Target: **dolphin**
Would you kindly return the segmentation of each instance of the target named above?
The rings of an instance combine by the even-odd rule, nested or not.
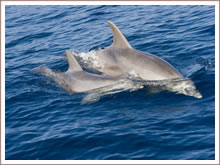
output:
[[[84,98],[82,102],[85,103],[97,101],[99,98],[101,96],[109,94],[117,93],[122,91],[129,90],[133,91],[138,89],[143,88],[142,84],[137,82],[136,84],[132,79],[133,77],[128,74],[127,74],[120,76],[111,77],[106,75],[101,75],[90,73],[83,71],[83,70],[75,58],[67,49],[65,52],[69,66],[68,70],[65,72],[56,72],[46,67],[40,67],[35,69],[37,72],[54,80],[56,83],[67,91],[71,93],[88,93],[89,95]]]
[[[135,49],[131,46],[125,37],[116,25],[110,21],[107,21],[111,28],[113,33],[113,43],[109,46],[101,50],[97,51],[97,62],[101,67],[97,70],[105,75],[114,76],[119,76],[125,73],[133,72],[138,75],[141,79],[148,81],[153,81],[158,80],[156,81],[183,79],[185,77],[170,64],[161,58],[151,54],[142,52]],[[195,86],[193,82],[189,79],[184,92],[182,92],[183,94],[196,97],[197,98],[203,98],[199,91],[197,91]]]
[[[107,21],[111,28],[113,33],[113,41],[112,45],[108,47],[103,50],[97,52],[98,56],[98,62],[102,64],[103,67],[99,70],[105,74],[113,76],[117,76],[126,72],[131,72],[133,71],[139,75],[142,79],[147,80],[160,80],[178,78],[183,78],[182,74],[179,72],[171,65],[167,62],[161,58],[153,55],[149,53],[145,53],[137,50],[132,47],[124,36],[120,31],[116,25],[110,21]]]

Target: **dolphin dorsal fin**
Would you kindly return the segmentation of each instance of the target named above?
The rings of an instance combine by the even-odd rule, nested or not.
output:
[[[68,72],[73,71],[77,72],[75,71],[83,71],[81,67],[75,58],[73,54],[69,53],[71,52],[67,50],[65,50],[65,54],[66,54],[69,65],[69,67],[67,71]]]
[[[114,47],[121,48],[132,48],[128,41],[127,40],[116,25],[110,21],[108,20],[107,22],[110,26],[112,30],[113,34],[113,42],[112,46]]]

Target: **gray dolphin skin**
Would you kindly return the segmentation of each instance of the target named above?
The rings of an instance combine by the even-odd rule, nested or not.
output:
[[[100,62],[103,66],[100,71],[108,75],[115,76],[128,72],[134,72],[143,79],[146,80],[160,80],[176,78],[183,78],[183,76],[172,66],[169,63],[158,57],[150,54],[139,51],[131,47],[131,46],[127,40],[117,27],[117,26],[110,21],[107,21],[111,28],[113,33],[113,41],[112,45],[108,47],[103,50],[98,52],[98,56],[99,64]]]
[[[139,89],[143,87],[142,84],[138,83],[134,83],[131,79],[129,80],[127,75],[123,76],[118,76],[112,77],[103,75],[99,75],[90,73],[83,71],[81,67],[75,58],[70,52],[66,50],[65,53],[66,54],[69,66],[68,70],[65,72],[56,72],[46,67],[40,67],[34,70],[36,71],[40,73],[40,74],[48,77],[52,79],[60,86],[66,90],[71,93],[79,93],[83,92],[88,93],[90,94],[84,98],[83,102],[91,102],[96,101],[100,98],[98,97],[109,94],[117,93],[122,91],[129,90],[133,91]]]
[[[106,86],[114,83],[120,79],[118,77],[100,76],[102,75],[93,74],[83,71],[81,67],[78,63],[75,58],[70,52],[66,50],[65,53],[66,54],[69,66],[68,70],[65,72],[55,72],[48,68],[45,68],[39,72],[51,78],[67,90],[71,92],[76,93],[90,91],[90,90]]]
[[[177,71],[174,67],[164,60],[158,57],[151,54],[142,52],[137,50],[132,47],[124,36],[120,31],[116,25],[110,21],[107,21],[111,28],[113,33],[113,41],[112,45],[104,49],[97,52],[97,57],[98,63],[102,66],[99,71],[107,75],[114,76],[118,76],[125,73],[135,72],[141,79],[146,80],[154,80],[152,81],[158,80],[158,81],[162,80],[183,79],[183,75]],[[181,93],[186,95],[193,96],[197,98],[203,98],[199,91],[196,90],[194,83],[189,79],[185,91]]]

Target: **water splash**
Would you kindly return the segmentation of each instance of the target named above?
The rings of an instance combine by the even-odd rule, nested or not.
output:
[[[100,73],[99,71],[102,67],[102,65],[97,61],[99,61],[98,58],[97,51],[100,51],[100,49],[96,50],[92,50],[88,52],[78,52],[78,51],[74,49],[70,49],[70,51],[74,56],[80,64],[85,70],[91,71],[96,73]]]
[[[148,87],[150,92],[153,93],[158,93],[165,90],[170,92],[174,92],[179,94],[183,94],[188,96],[192,96],[198,98],[202,98],[202,94],[196,89],[195,85],[191,79],[187,78],[182,78],[180,79],[171,79],[165,80],[149,81],[141,80],[143,85],[147,86]]]

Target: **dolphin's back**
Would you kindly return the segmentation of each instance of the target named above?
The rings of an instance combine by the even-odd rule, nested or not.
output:
[[[70,52],[66,50],[65,52],[66,54],[69,66],[68,70],[65,72],[56,72],[46,67],[42,67],[37,70],[43,75],[47,76],[51,78],[58,84],[65,89],[70,92],[87,92],[91,90],[100,88],[117,83],[117,81],[121,79],[118,77],[112,77],[94,74],[91,74],[87,72],[83,71],[83,70],[75,58]]]
[[[103,68],[100,70],[104,73],[108,75],[114,76],[123,74],[129,72],[134,72],[140,76],[142,78],[146,80],[159,80],[177,78],[182,78],[183,76],[171,65],[167,62],[160,58],[156,56],[142,52],[132,48],[126,49],[117,48],[111,47],[109,47],[100,52],[99,57],[100,63],[103,63]]]
[[[78,71],[80,72],[68,72],[64,73],[64,80],[66,80],[66,84],[67,84],[69,90],[73,92],[84,92],[99,88],[110,85],[115,83],[120,79],[116,77],[114,78],[113,78],[106,76],[97,75],[88,73],[89,72],[82,71]]]
[[[119,75],[130,72],[134,72],[142,78],[142,79],[147,80],[160,80],[176,78],[182,78],[183,76],[172,66],[167,62],[160,58],[153,55],[144,53],[133,48],[132,47],[116,25],[110,21],[107,21],[111,28],[113,33],[113,41],[112,45],[99,52],[98,51],[99,63],[103,65],[100,71],[106,74],[113,76]]]
[[[138,71],[141,72],[144,72],[142,74],[146,79],[148,77],[149,79],[156,80],[177,78],[181,78],[183,77],[180,72],[179,72],[170,64],[161,58],[157,56],[151,55],[153,54],[146,53],[132,49],[130,55],[132,58],[132,53],[138,60],[135,61],[137,66],[136,66]],[[144,68],[145,66],[147,71],[143,71],[143,66]],[[148,76],[151,75],[150,77]],[[146,72],[148,73],[145,73]]]

